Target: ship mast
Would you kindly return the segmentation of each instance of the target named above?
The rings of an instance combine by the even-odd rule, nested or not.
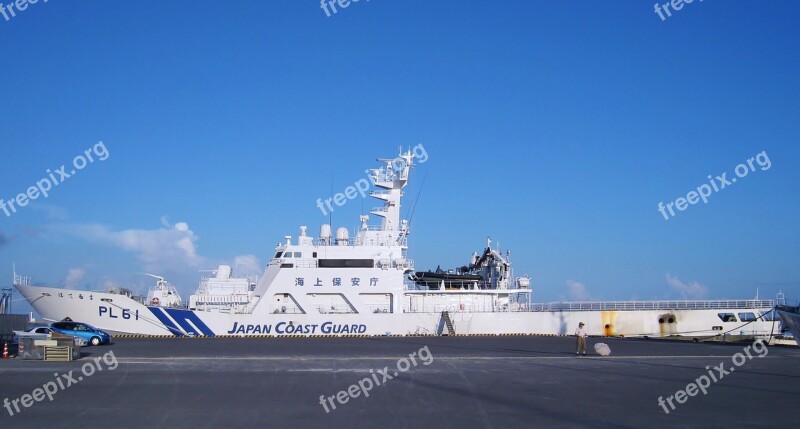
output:
[[[385,167],[370,170],[370,177],[375,187],[381,189],[370,192],[371,197],[384,201],[384,206],[371,209],[370,213],[382,218],[380,231],[389,232],[391,236],[396,236],[400,244],[404,242],[408,232],[407,221],[400,221],[401,198],[403,194],[403,189],[407,184],[410,170],[413,165],[414,156],[410,149],[405,153],[400,152],[399,156],[393,159],[379,158],[378,161],[385,163]]]

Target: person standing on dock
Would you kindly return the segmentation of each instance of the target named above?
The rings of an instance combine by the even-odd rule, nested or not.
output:
[[[586,355],[586,338],[588,335],[587,331],[584,328],[585,324],[582,322],[580,322],[575,332],[575,336],[577,337],[577,347],[576,356],[581,354]]]

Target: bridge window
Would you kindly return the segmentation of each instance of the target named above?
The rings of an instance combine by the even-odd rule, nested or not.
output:
[[[732,313],[718,313],[718,317],[724,322],[737,322],[736,316]]]
[[[750,312],[746,313],[738,313],[738,314],[740,321],[745,322],[751,322],[756,320],[757,318],[754,313]]]
[[[277,252],[274,258],[280,258],[282,256],[282,252],[278,251],[280,252]]]
[[[302,253],[300,252],[294,252],[294,258],[301,258]]]
[[[319,268],[374,268],[374,261],[371,259],[319,259]]]

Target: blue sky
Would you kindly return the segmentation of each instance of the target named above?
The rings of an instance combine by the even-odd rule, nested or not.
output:
[[[398,146],[424,145],[430,159],[414,170],[405,204],[415,199],[425,178],[412,223],[411,256],[419,269],[460,266],[491,237],[510,250],[517,273],[533,275],[534,300],[720,298],[772,297],[780,289],[792,300],[800,298],[800,265],[798,184],[800,180],[800,44],[800,2],[695,1],[662,22],[649,2],[547,1],[486,2],[363,0],[327,17],[317,1],[71,2],[53,0],[34,4],[7,21],[0,17],[0,143],[3,155],[0,195],[6,202],[101,140],[109,153],[10,217],[0,212],[0,278],[10,280],[12,263],[39,283],[93,289],[116,285],[142,290],[151,282],[140,273],[153,270],[170,278],[186,296],[196,288],[200,270],[227,261],[253,270],[263,266],[277,242],[306,224],[314,235],[325,220],[315,201],[360,179],[377,157],[395,156]],[[734,167],[765,150],[772,168],[755,172],[666,221],[656,206],[675,200]],[[380,204],[358,199],[334,211],[333,226],[356,227],[361,211]]]

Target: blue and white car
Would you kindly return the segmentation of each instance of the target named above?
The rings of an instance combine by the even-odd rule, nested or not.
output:
[[[80,338],[84,340],[93,346],[110,343],[110,335],[105,332],[85,323],[68,321],[63,321],[51,324],[50,328],[55,332]]]

